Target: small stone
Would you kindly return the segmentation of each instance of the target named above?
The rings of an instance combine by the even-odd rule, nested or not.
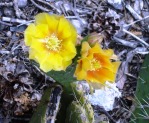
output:
[[[5,34],[9,37],[13,36],[12,35],[11,31],[9,31]]]
[[[27,4],[27,0],[17,0],[18,4],[19,9],[20,8],[24,8]]]
[[[92,2],[90,1],[92,0],[87,0],[86,3],[86,4],[90,6]]]

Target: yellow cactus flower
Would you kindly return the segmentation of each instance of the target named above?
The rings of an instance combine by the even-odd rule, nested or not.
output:
[[[117,71],[120,64],[120,62],[111,62],[110,59],[113,54],[113,50],[110,49],[106,50],[101,49],[100,45],[97,43],[94,45],[96,46],[90,47],[91,46],[87,43],[89,42],[83,42],[82,45],[81,53],[81,57],[79,61],[78,59],[78,64],[76,68],[75,75],[76,76],[78,80],[87,80],[89,82],[98,82],[102,84],[103,84],[107,81],[109,81],[114,82],[115,80]]]
[[[29,54],[29,58],[34,60],[40,64],[40,68],[45,72],[47,72],[51,70],[57,70],[55,71],[65,70],[71,63],[76,54],[76,49],[75,47],[77,38],[77,34],[76,30],[72,24],[62,16],[56,15],[50,15],[46,13],[41,13],[35,16],[35,23],[30,24],[26,30],[25,31],[25,44],[30,47]]]

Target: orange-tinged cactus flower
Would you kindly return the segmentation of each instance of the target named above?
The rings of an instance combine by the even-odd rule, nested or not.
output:
[[[29,54],[29,58],[34,60],[40,64],[40,68],[45,72],[47,72],[51,70],[59,71],[61,70],[65,70],[71,63],[76,54],[76,49],[75,47],[77,38],[77,34],[76,30],[70,22],[62,16],[56,15],[50,15],[46,13],[41,13],[35,16],[35,23],[30,24],[26,30],[25,31],[25,44],[30,47]]]
[[[89,42],[83,42],[82,45],[81,53],[81,57],[79,61],[78,59],[78,63],[76,68],[75,75],[76,76],[78,80],[87,80],[89,82],[98,82],[102,84],[103,84],[107,81],[114,82],[115,80],[117,71],[120,64],[120,62],[111,62],[110,59],[113,54],[113,50],[110,49],[106,50],[101,49],[100,45],[97,43],[94,45],[96,46],[90,47],[91,46],[87,43]]]

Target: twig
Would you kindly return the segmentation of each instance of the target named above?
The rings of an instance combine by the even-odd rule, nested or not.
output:
[[[9,54],[11,52],[6,50],[2,50],[1,49],[0,54]]]
[[[127,46],[132,48],[136,48],[138,44],[137,42],[133,42],[124,40],[116,37],[114,35],[113,39],[117,42],[121,43],[122,45]]]
[[[143,44],[147,46],[148,48],[149,46],[148,42],[147,44],[146,42],[135,35],[123,28],[122,31],[130,35],[139,41]]]
[[[0,2],[0,6],[8,6],[6,7],[11,6],[13,6],[13,2],[7,2],[9,3],[5,2]]]
[[[143,18],[135,21],[131,23],[124,26],[122,27],[127,27],[132,25],[140,21],[142,21],[148,18],[149,18],[149,16],[147,16]]]
[[[41,6],[34,2],[34,0],[30,0],[36,7],[43,11],[47,12],[51,11]]]
[[[82,26],[83,28],[84,26],[84,24],[81,19],[79,15],[76,11],[76,1],[74,0],[74,8],[72,8],[75,15],[78,19],[80,22]]]
[[[23,17],[21,18],[26,18],[26,17],[23,12],[19,9],[18,5],[18,1],[16,0],[14,0],[13,3],[14,4],[14,8],[16,15],[18,18]]]
[[[41,0],[36,0],[38,1],[46,5],[47,5],[58,12],[59,13],[60,13],[58,9],[56,7],[49,3],[45,1]]]
[[[126,6],[127,9],[132,15],[136,20],[141,19],[142,19],[142,17],[136,13],[132,7],[128,4]]]
[[[8,26],[12,26],[12,24],[4,22],[0,20],[0,23]]]
[[[36,20],[29,20],[31,21],[27,21],[16,26],[19,27],[23,25],[27,25],[35,21]]]
[[[18,19],[7,17],[2,17],[2,21],[10,22],[15,23],[22,23],[20,24],[24,23],[27,23],[28,21],[20,19]]]
[[[136,53],[144,55],[149,53],[148,49],[144,47],[137,47],[137,49],[136,47],[134,51],[136,52]]]
[[[96,111],[101,112],[105,114],[112,122],[116,123],[116,122],[113,118],[103,107],[97,106],[93,106],[95,110],[98,110]]]
[[[79,17],[75,16],[65,16],[65,18],[70,19],[75,19]],[[86,17],[86,15],[80,15],[80,17]]]

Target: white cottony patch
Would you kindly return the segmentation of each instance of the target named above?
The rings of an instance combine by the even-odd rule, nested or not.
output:
[[[108,111],[109,111],[113,109],[114,102],[116,97],[118,97],[118,99],[121,95],[121,93],[116,86],[116,83],[112,83],[106,82],[106,86],[101,89],[96,89],[94,93],[89,95],[87,95],[87,98],[89,102],[93,105],[98,105],[104,107],[105,110]]]

